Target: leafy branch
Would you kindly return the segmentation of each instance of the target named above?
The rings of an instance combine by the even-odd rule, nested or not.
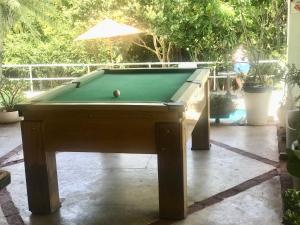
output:
[[[272,86],[275,82],[279,81],[282,74],[282,69],[277,63],[271,64],[265,64],[260,62],[261,59],[265,59],[264,57],[272,55],[272,48],[274,48],[271,43],[275,38],[278,46],[278,33],[274,24],[276,24],[276,21],[281,20],[278,17],[280,10],[276,10],[279,6],[276,0],[252,1],[247,2],[239,0],[238,2],[239,6],[239,13],[241,25],[243,33],[243,41],[246,47],[250,61],[250,70],[246,79],[247,83],[263,85],[264,86]],[[241,9],[246,8],[252,12],[252,17],[247,17],[247,14]],[[257,27],[261,27],[260,29],[256,29]]]
[[[144,48],[155,54],[157,58],[158,58],[160,62],[170,62],[170,58],[172,46],[172,43],[165,38],[166,37],[155,35],[157,34],[150,33],[152,34],[147,34],[151,36],[152,36],[153,47],[151,47],[140,37],[136,40],[138,41],[133,41],[133,44]]]
[[[18,80],[16,81],[10,80],[7,78],[3,76],[1,77],[0,78],[0,102],[4,109],[6,111],[11,112],[9,111],[14,111],[14,107],[15,105],[23,100],[23,92],[25,84],[26,83],[22,80]]]

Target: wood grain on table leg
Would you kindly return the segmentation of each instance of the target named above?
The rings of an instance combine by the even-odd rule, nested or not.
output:
[[[158,155],[158,168],[159,190],[159,202],[160,218],[173,219],[184,219],[187,213],[187,203],[186,194],[187,190],[186,171],[186,154],[184,133],[182,129],[182,124],[178,123],[158,123],[156,126],[156,139]]]
[[[56,210],[60,207],[58,188],[56,165],[55,152],[45,152],[43,133],[43,127],[41,122],[24,121],[22,124],[22,132],[23,146],[25,167],[27,188],[28,200],[29,208],[32,213],[50,213]]]

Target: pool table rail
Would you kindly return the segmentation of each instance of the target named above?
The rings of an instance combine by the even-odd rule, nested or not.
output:
[[[105,71],[103,70],[97,70],[75,79],[69,82],[67,82],[54,88],[43,93],[39,95],[32,98],[31,98],[30,102],[32,103],[39,102],[46,102],[55,97],[65,92],[74,88],[76,88],[77,82],[79,82],[82,84],[89,82],[94,79],[100,75],[104,74]]]

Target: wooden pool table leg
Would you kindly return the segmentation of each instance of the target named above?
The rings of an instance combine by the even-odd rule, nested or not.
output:
[[[205,100],[206,104],[203,110],[199,119],[196,124],[192,133],[192,145],[191,149],[194,150],[208,150],[210,149],[210,145],[209,141],[210,137],[210,124],[209,120],[210,116],[210,110],[209,91],[209,82],[208,79],[205,85]]]
[[[173,219],[182,219],[186,217],[187,209],[186,188],[187,190],[186,171],[186,161],[185,138],[183,135],[182,125],[179,123],[158,123],[156,126],[156,139],[158,155],[158,169],[159,191],[159,210],[160,218]]]
[[[43,131],[42,124],[39,122],[24,121],[22,124],[22,131],[23,147],[25,167],[27,188],[28,199],[29,209],[32,213],[50,213],[55,211],[60,207],[57,177],[56,165],[55,152],[45,152],[44,150]]]

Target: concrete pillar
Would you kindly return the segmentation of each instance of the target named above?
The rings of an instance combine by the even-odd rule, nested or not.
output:
[[[288,0],[288,20],[287,41],[288,47],[287,51],[288,55],[288,63],[291,64],[295,64],[298,69],[300,69],[300,0]],[[289,95],[290,99],[292,99],[300,94],[300,89],[298,88],[293,88],[293,90],[289,90]],[[293,102],[291,102],[291,105],[293,105]]]
[[[300,0],[288,0],[288,23],[287,38],[288,50],[287,48],[288,62],[290,64],[294,64],[300,70]],[[300,95],[300,87],[294,87],[294,88],[288,87],[288,108],[291,109],[295,108],[295,104],[294,99],[295,97]],[[286,147],[289,148],[296,137],[294,136],[296,135],[294,130],[289,128],[289,121],[293,113],[290,112],[286,114],[287,116],[287,127],[286,132],[287,138]]]

